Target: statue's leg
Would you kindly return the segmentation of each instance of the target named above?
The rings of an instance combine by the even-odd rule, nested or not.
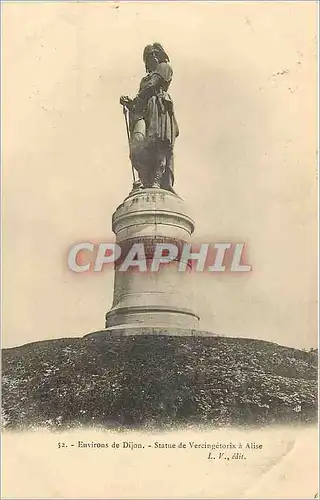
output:
[[[165,154],[161,151],[160,151],[158,152],[157,152],[155,165],[154,176],[153,180],[152,187],[157,188],[161,188],[162,179],[166,168],[166,158]]]
[[[173,157],[172,153],[169,153],[166,159],[166,167],[161,182],[161,188],[172,192],[176,194],[173,188],[174,179],[173,168]]]
[[[145,165],[145,151],[146,129],[146,125],[144,120],[140,118],[136,123],[131,133],[130,150],[130,155],[132,163],[134,167],[137,171],[139,175],[140,182],[144,185],[147,183],[147,173]]]
[[[146,127],[145,120],[143,119],[141,119],[137,121],[132,131],[131,137],[133,141],[140,142],[145,139],[146,135]]]

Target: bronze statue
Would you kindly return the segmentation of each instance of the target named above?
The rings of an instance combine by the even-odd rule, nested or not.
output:
[[[175,140],[179,133],[178,125],[175,116],[172,101],[168,91],[172,79],[173,71],[169,63],[169,57],[160,43],[154,43],[145,47],[143,57],[147,74],[141,79],[139,92],[135,98],[131,99],[127,96],[122,96],[119,101],[124,107],[124,112],[128,111],[129,120],[127,124],[130,148],[130,156],[133,168],[139,173],[140,183],[145,188],[149,187],[166,189],[173,192],[174,175],[173,168],[173,149]]]

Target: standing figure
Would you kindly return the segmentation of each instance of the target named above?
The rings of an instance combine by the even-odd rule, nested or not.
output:
[[[172,101],[168,91],[172,79],[173,71],[169,63],[169,58],[160,43],[154,43],[145,47],[143,57],[147,74],[141,81],[138,95],[133,100],[126,96],[120,97],[120,103],[129,110],[130,150],[130,156],[133,166],[138,172],[143,187],[153,187],[165,189],[173,192],[174,175],[173,168],[173,149],[175,140],[179,133],[178,125],[174,113]]]

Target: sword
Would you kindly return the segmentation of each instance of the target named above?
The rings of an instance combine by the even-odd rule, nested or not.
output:
[[[123,106],[123,112],[125,120],[127,136],[128,140],[129,149],[129,153],[130,153],[130,133],[128,117],[129,110],[124,104]],[[131,158],[131,154],[129,154],[129,158],[130,158],[132,170],[133,180],[134,184],[136,182],[135,173]]]

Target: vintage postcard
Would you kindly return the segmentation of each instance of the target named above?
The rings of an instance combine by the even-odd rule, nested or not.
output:
[[[129,2],[7,1],[1,4],[2,28],[2,499],[221,498],[229,499],[318,498],[317,149],[317,108],[318,46],[317,2],[222,2]]]

